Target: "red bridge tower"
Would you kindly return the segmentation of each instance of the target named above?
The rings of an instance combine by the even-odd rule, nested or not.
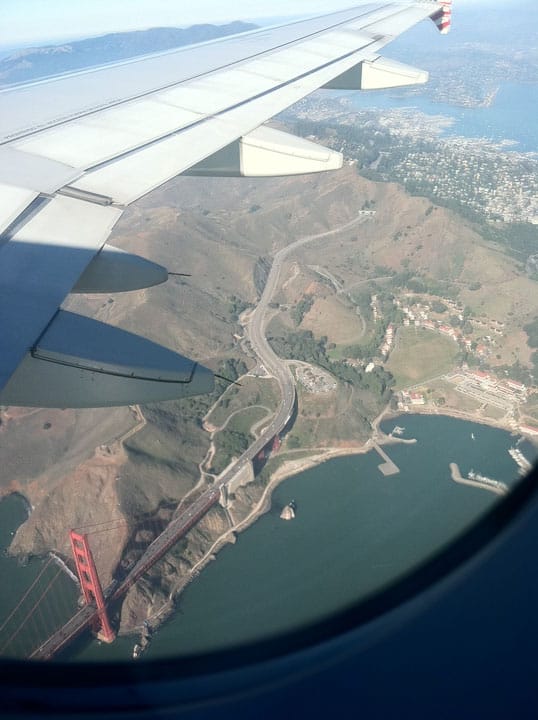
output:
[[[88,606],[95,601],[97,612],[94,627],[98,638],[105,642],[110,643],[115,639],[115,634],[110,624],[108,617],[102,589],[86,534],[80,534],[71,529],[70,534],[71,546],[79,579],[85,602]]]

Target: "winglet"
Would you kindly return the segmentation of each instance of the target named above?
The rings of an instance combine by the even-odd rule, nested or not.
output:
[[[433,21],[436,25],[441,34],[447,34],[450,30],[451,26],[452,6],[452,0],[442,0],[441,7],[430,16]]]

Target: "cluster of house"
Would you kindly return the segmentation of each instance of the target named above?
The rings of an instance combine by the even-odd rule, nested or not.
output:
[[[474,381],[483,389],[489,391],[495,391],[505,396],[512,401],[519,403],[526,402],[528,394],[528,389],[526,385],[520,382],[510,379],[506,379],[500,380],[495,376],[487,372],[475,369],[471,370],[464,367],[463,372],[464,377]]]
[[[527,401],[529,393],[529,388],[524,384],[515,380],[507,379],[500,380],[492,374],[478,370],[470,370],[466,369],[463,373],[466,378],[472,381],[485,391],[493,393],[500,399],[515,405],[520,405]],[[524,435],[538,437],[538,427],[523,423],[518,425],[519,431]]]
[[[524,383],[509,379],[500,379],[489,373],[478,370],[472,370],[464,365],[461,369],[447,375],[445,379],[456,385],[457,389],[486,403],[501,407],[508,411],[513,410],[517,406],[527,402],[529,390]],[[424,393],[416,390],[401,390],[397,395],[399,410],[407,410],[412,406],[426,405],[426,398]],[[538,429],[528,425],[520,425],[519,429],[522,433],[530,435],[538,435]]]
[[[381,354],[384,360],[386,359],[390,353],[394,343],[395,329],[393,325],[389,324],[387,327],[383,342],[380,349]]]
[[[403,311],[404,317],[403,324],[407,327],[413,325],[418,328],[426,329],[438,332],[443,335],[450,338],[459,344],[461,348],[467,352],[471,352],[479,358],[484,359],[491,355],[495,342],[490,335],[485,336],[480,342],[475,342],[464,334],[460,328],[448,325],[441,320],[430,318],[431,307],[427,304],[417,304],[411,307],[403,305],[400,300],[395,299],[395,304]],[[472,318],[469,322],[480,328],[489,328],[497,334],[502,335],[504,324],[495,320],[484,321]],[[464,321],[463,309],[461,305],[447,298],[442,298],[441,302],[456,316],[460,322]]]
[[[398,395],[398,409],[403,410],[407,410],[409,406],[417,406],[426,404],[426,399],[424,393],[416,391],[410,391],[402,390]]]

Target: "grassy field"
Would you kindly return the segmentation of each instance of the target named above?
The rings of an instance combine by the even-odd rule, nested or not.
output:
[[[521,410],[523,414],[530,418],[534,421],[538,421],[538,396],[534,395],[526,404],[522,406]]]
[[[394,375],[396,382],[396,389],[400,389],[423,381],[448,372],[453,366],[458,354],[458,346],[453,340],[427,330],[411,328],[400,328],[397,333],[396,346],[390,356],[385,368]]]
[[[355,310],[350,304],[341,301],[335,296],[329,296],[316,299],[311,309],[305,316],[301,324],[301,329],[311,330],[316,337],[326,336],[329,343],[345,346],[356,342],[360,339],[363,328],[362,323]]]
[[[432,400],[437,401],[442,397],[445,401],[445,407],[459,410],[467,412],[476,412],[481,406],[480,402],[468,396],[457,391],[455,385],[446,381],[441,380],[437,380],[433,383],[427,385],[432,391],[430,398]]]
[[[235,385],[231,386],[221,398],[219,402],[215,407],[207,420],[211,424],[217,427],[222,426],[231,413],[237,410],[255,405],[262,405],[274,410],[277,408],[280,396],[278,390],[278,386],[275,380],[262,378],[250,377],[244,377],[240,380],[241,386]]]
[[[506,416],[506,410],[493,406],[489,405],[483,410],[483,415],[487,418],[491,418],[495,420],[500,420]]]
[[[298,399],[299,411],[298,416],[289,434],[287,442],[287,449],[296,449],[312,447],[322,447],[353,443],[359,443],[367,438],[370,428],[369,424],[365,417],[369,411],[360,401],[358,391],[345,384],[339,384],[337,391],[329,393],[311,394],[298,387]],[[370,413],[372,418],[375,413]]]
[[[341,345],[330,349],[326,353],[330,360],[335,361],[342,360],[346,358],[348,353],[346,353],[347,346]]]
[[[227,429],[246,435],[250,434],[251,427],[266,417],[269,423],[271,415],[266,410],[261,407],[254,406],[246,408],[242,411],[235,414],[228,424]]]

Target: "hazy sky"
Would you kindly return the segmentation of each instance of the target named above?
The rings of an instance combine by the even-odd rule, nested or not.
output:
[[[195,2],[184,0],[0,0],[0,46],[14,46],[31,42],[83,36],[87,37],[117,30],[130,30],[158,26],[171,26],[182,27],[201,22],[221,22],[267,16],[322,12],[352,6],[354,0],[234,0],[230,3],[219,0],[199,0]]]
[[[40,44],[97,35],[118,30],[131,30],[157,26],[171,26],[182,27],[201,22],[221,22],[240,19],[248,19],[329,12],[359,4],[353,0],[234,0],[228,3],[221,0],[103,0],[0,0],[0,48],[21,46],[33,43]],[[475,4],[482,0],[456,0],[455,4]]]

